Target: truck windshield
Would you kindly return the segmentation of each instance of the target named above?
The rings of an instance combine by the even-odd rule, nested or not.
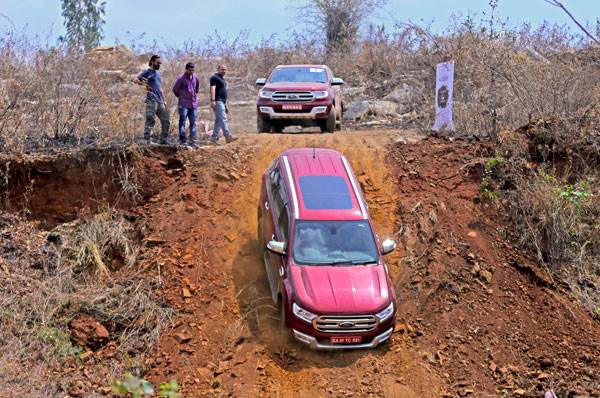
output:
[[[270,78],[270,83],[291,82],[308,82],[327,83],[327,74],[325,68],[315,67],[286,67],[284,68],[278,68],[273,71]]]
[[[378,263],[378,251],[368,220],[360,221],[298,221],[295,226],[295,230],[293,246],[293,253],[294,261],[298,264],[323,265],[348,265],[369,264]]]

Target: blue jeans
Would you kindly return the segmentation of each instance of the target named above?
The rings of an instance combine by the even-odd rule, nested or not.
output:
[[[197,137],[197,131],[196,124],[197,112],[198,112],[197,108],[188,108],[179,106],[178,111],[179,109],[179,138],[180,142],[185,142],[186,138],[185,125],[186,119],[189,119],[190,131],[190,141],[195,141]]]
[[[228,125],[226,107],[224,102],[220,101],[216,101],[215,106],[215,120],[213,128],[212,140],[216,142],[219,138],[220,130],[222,130],[224,135],[227,139],[231,138],[230,130]]]

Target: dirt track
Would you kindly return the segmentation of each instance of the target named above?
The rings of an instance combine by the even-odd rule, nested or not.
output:
[[[501,237],[495,211],[477,202],[478,191],[477,158],[489,155],[484,145],[438,139],[421,140],[417,133],[381,131],[331,134],[244,135],[236,145],[177,154],[182,166],[170,169],[172,184],[136,211],[147,220],[150,248],[144,254],[147,266],[160,271],[165,283],[164,296],[183,312],[172,332],[162,338],[154,359],[148,363],[151,379],[158,382],[173,378],[183,383],[184,396],[264,396],[281,397],[304,396],[384,396],[388,397],[491,396],[538,396],[550,388],[573,397],[596,394],[600,389],[597,378],[600,327],[559,292],[548,287],[548,280]],[[256,213],[261,173],[278,154],[289,147],[329,146],[346,153],[363,187],[377,231],[382,237],[393,236],[401,242],[399,250],[387,259],[399,299],[399,321],[390,346],[370,351],[323,353],[310,351],[296,344],[283,344],[273,335],[277,314],[268,297],[268,288],[261,259],[262,251],[256,240]]]

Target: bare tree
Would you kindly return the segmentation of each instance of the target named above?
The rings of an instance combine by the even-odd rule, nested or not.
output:
[[[315,28],[316,31],[325,33],[323,40],[328,54],[338,51],[345,51],[349,50],[358,37],[359,29],[368,16],[385,4],[388,0],[307,0],[305,4],[298,9],[299,15]]]
[[[561,1],[557,0],[543,0],[546,2],[563,10],[576,25],[592,40],[596,43],[600,45],[600,41],[597,37],[592,34],[580,23],[566,7]]]

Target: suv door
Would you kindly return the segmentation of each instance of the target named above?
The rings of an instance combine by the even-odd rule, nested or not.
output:
[[[265,183],[265,188],[267,195],[267,199],[264,204],[266,212],[263,218],[263,240],[265,244],[272,239],[288,243],[289,239],[289,217],[287,207],[287,196],[285,192],[284,182],[277,163],[268,173]],[[265,265],[273,299],[276,303],[280,287],[280,278],[285,275],[285,257],[266,250],[265,255]]]

